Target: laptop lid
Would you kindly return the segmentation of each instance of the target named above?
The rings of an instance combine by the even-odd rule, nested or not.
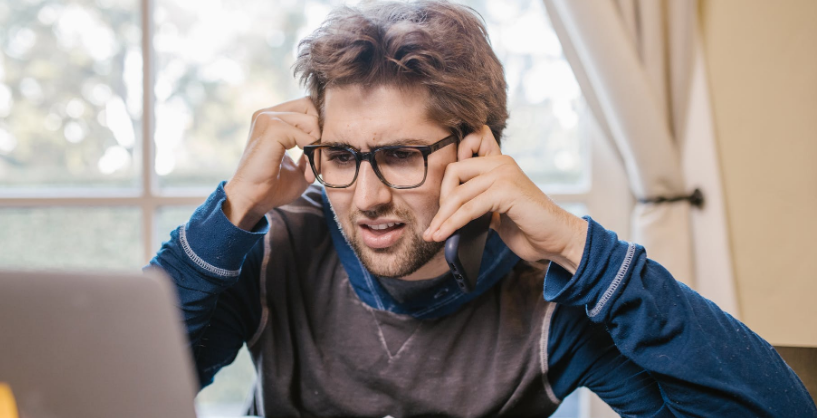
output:
[[[0,271],[0,378],[11,390],[21,417],[135,417],[194,417],[195,382],[191,359],[174,290],[168,278],[158,273],[108,273]]]

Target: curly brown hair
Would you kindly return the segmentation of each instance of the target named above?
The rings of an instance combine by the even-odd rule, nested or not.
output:
[[[429,92],[428,117],[463,137],[487,124],[495,137],[499,142],[508,117],[506,92],[507,88],[502,66],[492,49],[481,15],[469,7],[442,1],[394,2],[371,3],[358,8],[344,7],[334,10],[320,28],[299,43],[294,73],[308,90],[315,105],[322,113],[325,90],[333,86],[358,85],[368,88],[385,85],[407,88],[424,87]]]

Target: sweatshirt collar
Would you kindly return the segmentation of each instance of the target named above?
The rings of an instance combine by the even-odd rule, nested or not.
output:
[[[481,295],[500,281],[520,259],[507,247],[494,230],[490,230],[483,255],[476,289],[469,293],[463,292],[457,285],[453,278],[444,282],[432,292],[419,295],[417,298],[399,303],[385,290],[379,282],[363,265],[343,235],[337,222],[324,188],[322,194],[322,204],[326,222],[335,248],[352,286],[360,300],[373,308],[410,316],[420,319],[430,319],[442,317],[455,312],[463,305]]]

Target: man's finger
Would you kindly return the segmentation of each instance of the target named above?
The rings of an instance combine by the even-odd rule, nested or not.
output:
[[[437,213],[432,220],[427,231],[423,234],[425,238],[430,238],[443,222],[445,221],[465,203],[473,199],[480,194],[484,192],[493,185],[495,178],[489,174],[478,176],[463,184],[458,186],[445,195],[441,195],[441,202]]]
[[[256,115],[256,123],[259,123],[263,118],[278,119],[298,128],[315,139],[312,141],[320,139],[320,129],[318,119],[317,117],[302,113],[292,112],[283,112],[265,111]]]
[[[463,227],[471,221],[479,217],[488,212],[496,212],[498,208],[496,207],[495,203],[500,197],[494,195],[501,192],[494,188],[489,188],[489,189],[460,206],[457,210],[440,225],[439,229],[430,236],[433,240],[439,242],[446,239],[459,229]]]
[[[269,110],[281,112],[293,112],[305,114],[316,117],[320,114],[309,96],[304,97],[279,104],[263,110]]]
[[[501,225],[501,218],[502,214],[498,212],[493,212],[492,218],[489,227],[494,230],[498,232]]]
[[[315,138],[297,127],[286,122],[280,118],[271,118],[268,122],[264,129],[259,131],[253,130],[252,134],[256,137],[262,136],[254,141],[260,144],[269,141],[277,141],[283,148],[283,152],[296,146],[302,148],[315,142]],[[250,141],[253,142],[252,138]]]
[[[291,138],[295,140],[289,145],[287,149],[297,146],[297,147],[302,149],[306,146],[314,143],[316,139],[315,137],[306,133],[302,130],[292,125],[287,124],[290,139]]]
[[[449,164],[446,168],[445,173],[442,180],[440,192],[440,199],[441,203],[444,196],[445,196],[461,184],[466,182],[479,175],[490,171],[504,163],[502,157],[493,156],[489,157],[472,158],[454,163]]]
[[[489,156],[502,155],[499,146],[491,130],[486,124],[481,129],[470,134],[461,140],[458,149],[458,160],[461,161],[478,156]]]

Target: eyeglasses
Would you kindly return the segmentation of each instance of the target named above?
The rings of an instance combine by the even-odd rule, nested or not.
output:
[[[335,188],[345,188],[351,186],[357,178],[361,161],[368,161],[379,179],[388,186],[397,189],[409,189],[421,186],[426,179],[428,166],[428,155],[450,144],[459,142],[459,138],[455,133],[431,145],[425,146],[386,146],[373,149],[369,152],[361,152],[349,147],[327,144],[313,144],[304,147],[304,152],[308,158],[312,169],[318,181],[326,187]]]

